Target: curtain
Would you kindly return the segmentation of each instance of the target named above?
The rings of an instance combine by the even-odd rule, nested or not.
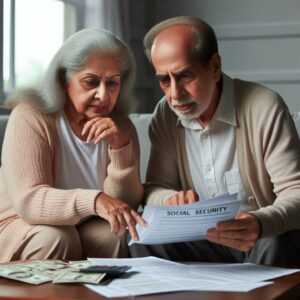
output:
[[[129,41],[129,9],[128,0],[85,0],[85,28],[95,27],[102,28],[112,31],[118,37],[128,43]]]

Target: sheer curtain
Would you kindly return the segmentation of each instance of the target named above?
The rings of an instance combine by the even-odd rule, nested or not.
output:
[[[85,28],[94,27],[103,28],[111,31],[117,36],[126,42],[129,42],[129,11],[128,0],[85,0]]]

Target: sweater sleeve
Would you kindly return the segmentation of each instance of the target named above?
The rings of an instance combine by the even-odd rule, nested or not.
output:
[[[140,153],[138,137],[135,127],[130,121],[130,126],[132,131],[132,135],[130,143],[121,148],[116,150],[109,148],[108,152],[110,161],[107,168],[107,176],[104,182],[104,192],[113,197],[125,201],[132,209],[137,209],[141,202],[144,192],[140,177]]]
[[[94,201],[99,192],[96,190],[87,190],[79,189],[65,190],[53,188],[54,177],[55,141],[55,121],[49,116],[45,116],[38,112],[28,104],[18,104],[11,114],[7,127],[3,146],[2,161],[2,165],[3,175],[8,195],[17,214],[25,221],[30,224],[65,225],[72,225],[78,223],[82,217],[94,214]]]
[[[168,126],[175,126],[177,120],[169,120],[169,115],[165,113],[165,105],[168,105],[163,101],[161,101],[155,110],[149,129],[149,135],[151,142],[151,149],[147,172],[145,188],[145,194],[146,204],[151,205],[163,205],[164,202],[180,190],[180,181],[176,153],[175,139],[172,134],[172,130]]]
[[[283,108],[271,122],[265,124],[264,132],[259,136],[261,137],[263,158],[270,180],[273,186],[273,192],[275,195],[275,199],[272,205],[266,204],[258,210],[253,212],[260,220],[262,224],[262,237],[281,234],[289,230],[300,229],[300,145],[298,136],[292,119],[287,108]]]

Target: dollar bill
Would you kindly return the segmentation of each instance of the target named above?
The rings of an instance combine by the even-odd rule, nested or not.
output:
[[[63,273],[53,280],[53,283],[84,283],[97,284],[104,278],[106,274],[104,273],[90,274],[75,272],[65,272]]]
[[[8,275],[13,272],[13,268],[12,268],[5,266],[1,266],[0,271],[0,276],[6,277],[4,276]],[[16,270],[15,268],[14,270]]]
[[[106,274],[84,274],[79,272],[79,269],[84,268],[91,266],[91,263],[86,260],[84,261],[75,261],[68,263],[62,261],[56,260],[34,260],[30,261],[18,263],[2,264],[0,266],[0,277],[3,277],[24,282],[31,284],[40,284],[53,281],[59,283],[72,283],[70,282],[79,283],[99,283]]]
[[[69,267],[69,264],[65,262],[58,260],[36,260],[28,262],[18,264],[23,268],[25,267],[30,268],[41,270],[49,270],[64,269]]]
[[[69,266],[73,269],[80,269],[90,267],[92,264],[87,260],[83,260],[81,261],[71,261],[69,262]]]
[[[7,267],[1,267],[0,270],[0,276],[2,277],[23,282],[36,285],[52,281],[52,279],[48,276],[42,274],[21,270],[17,268],[13,267],[9,267],[5,266]]]
[[[60,269],[56,270],[42,270],[37,273],[42,274],[43,274],[43,275],[48,277],[52,279],[50,280],[53,280],[58,277],[58,276],[62,274],[62,270]]]

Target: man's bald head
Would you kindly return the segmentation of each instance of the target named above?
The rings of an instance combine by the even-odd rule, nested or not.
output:
[[[215,34],[211,26],[199,18],[187,16],[180,16],[163,21],[154,26],[145,36],[144,41],[145,53],[151,63],[152,63],[151,55],[152,47],[163,43],[163,39],[170,41],[167,34],[171,34],[174,39],[177,34],[178,42],[185,43],[189,47],[185,50],[191,51],[191,55],[205,66],[209,63],[210,59],[214,53],[218,53],[218,47]]]
[[[151,59],[153,62],[153,57],[158,55],[162,56],[166,60],[171,57],[174,52],[180,51],[186,53],[184,55],[191,54],[196,42],[196,38],[191,26],[187,25],[183,25],[172,25],[164,29],[158,33],[153,42],[151,50]]]

